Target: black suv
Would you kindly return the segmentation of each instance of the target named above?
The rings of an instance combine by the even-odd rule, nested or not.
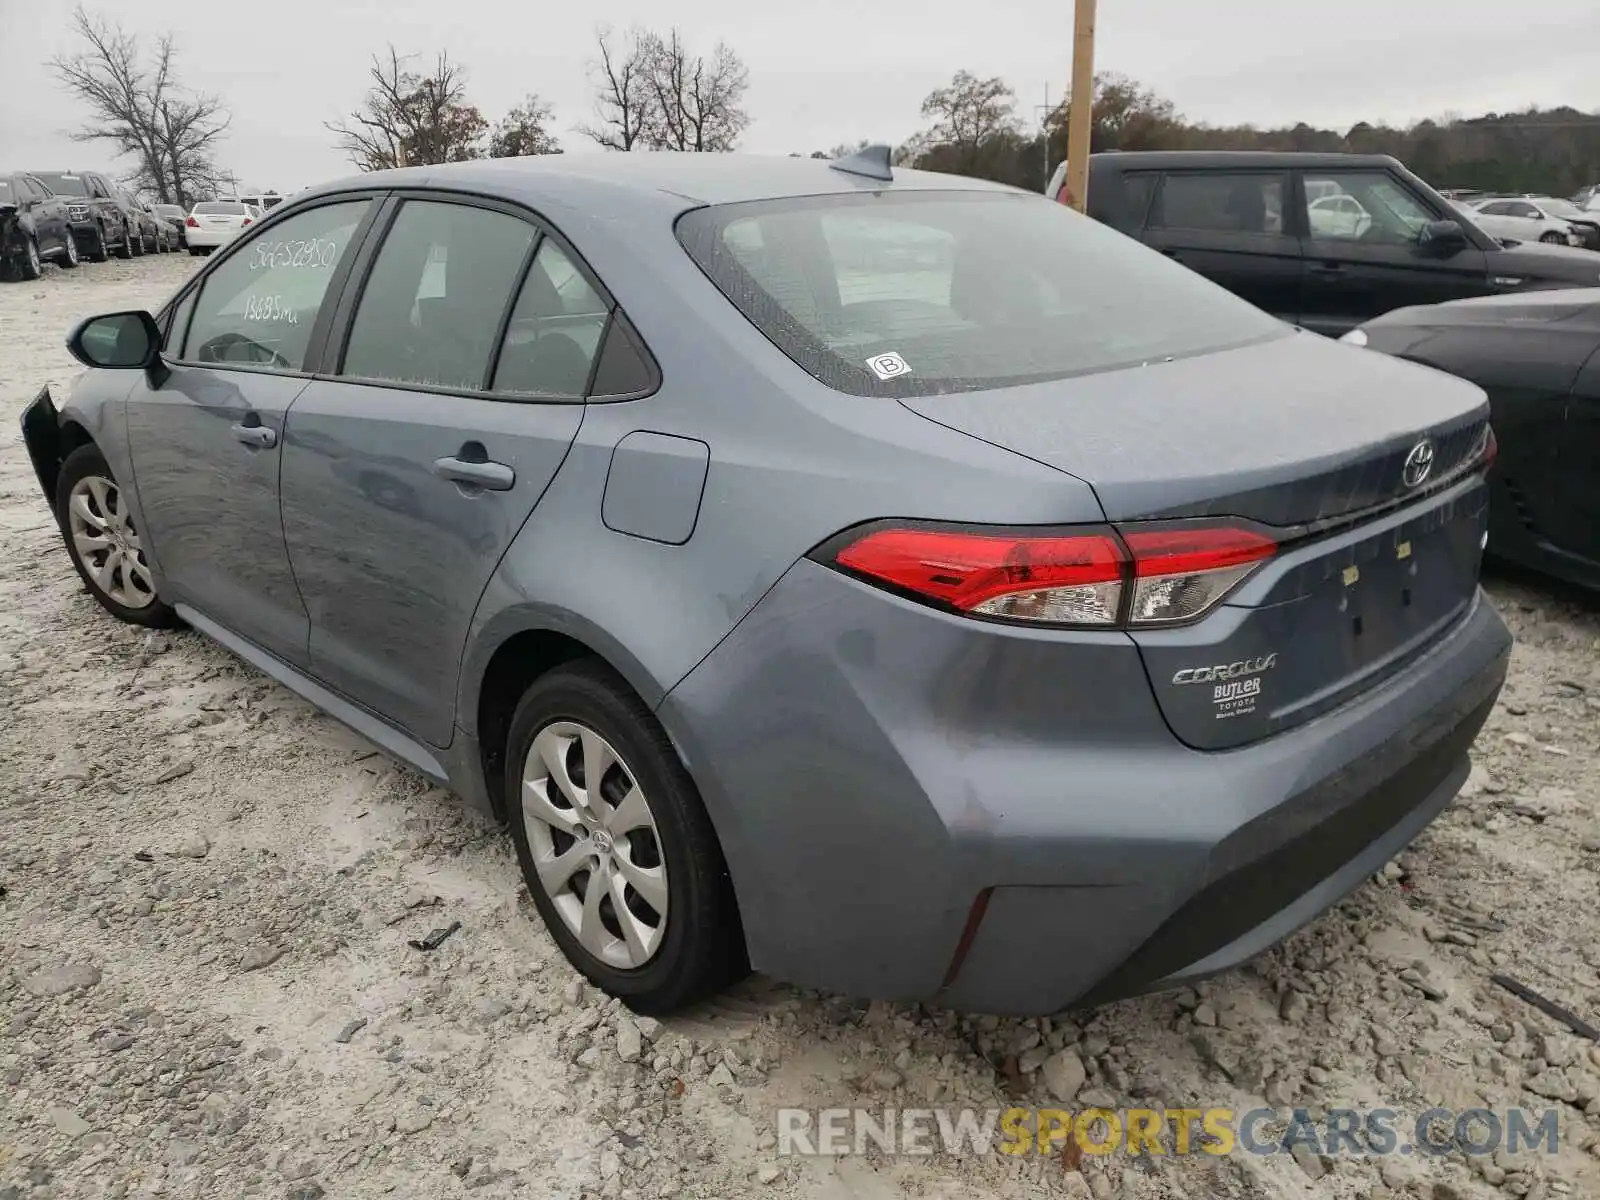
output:
[[[1600,286],[1600,262],[1591,252],[1524,243],[1508,249],[1476,226],[1470,217],[1389,156],[1264,152],[1112,152],[1090,156],[1089,215],[1140,240],[1287,322],[1337,337],[1365,321],[1396,308],[1535,288]]]
[[[43,261],[54,260],[64,267],[73,268],[79,264],[79,254],[74,240],[66,201],[53,195],[39,179],[25,172],[0,173],[0,267],[4,274],[31,280],[39,278]]]
[[[70,172],[32,172],[54,193],[67,201],[76,242],[84,257],[93,262],[104,262],[113,250],[120,258],[131,258],[140,248],[137,225],[133,225],[131,237],[128,216],[117,196],[117,188],[104,176],[94,171]]]

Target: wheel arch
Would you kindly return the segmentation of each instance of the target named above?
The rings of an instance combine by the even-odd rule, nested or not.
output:
[[[651,677],[637,658],[617,639],[574,613],[539,610],[518,610],[500,614],[488,621],[472,640],[464,657],[457,706],[457,722],[476,742],[484,787],[496,818],[504,819],[505,769],[504,751],[512,716],[524,693],[539,677],[566,663],[582,659],[597,659],[621,677],[647,707],[654,710],[666,692],[663,685]]]

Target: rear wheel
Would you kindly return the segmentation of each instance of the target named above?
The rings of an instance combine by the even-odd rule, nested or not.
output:
[[[189,247],[189,252],[191,256],[198,257],[202,255],[202,250],[198,247]]]
[[[525,881],[550,933],[571,963],[591,982],[641,1013],[665,1014],[706,998],[749,970],[734,898],[719,844],[695,788],[659,724],[626,684],[601,662],[591,660],[560,667],[537,680],[525,694],[513,717],[507,744],[507,811]]]
[[[71,561],[96,601],[124,622],[151,627],[169,627],[177,623],[175,612],[158,598],[142,542],[142,535],[101,452],[93,444],[76,448],[63,463],[57,484],[56,503],[58,519]]]

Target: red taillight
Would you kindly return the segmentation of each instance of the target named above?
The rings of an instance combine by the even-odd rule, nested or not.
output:
[[[185,223],[187,227],[194,228],[198,228],[199,224],[195,217],[191,215],[187,218]]]
[[[251,218],[245,217],[242,223],[242,226],[247,226],[251,224]]]
[[[826,561],[875,583],[969,614],[1045,624],[1101,627],[1162,625],[1192,620],[1209,610],[1278,549],[1272,537],[1243,527],[1208,524],[1086,529],[1039,534],[937,528],[875,527],[848,541]]]
[[[1491,426],[1486,426],[1485,433],[1479,459],[1482,470],[1486,472],[1492,467],[1497,458],[1498,452],[1498,445],[1496,436]]]
[[[1026,537],[943,530],[879,529],[842,548],[834,558],[838,566],[902,590],[975,614],[1079,624],[1106,624],[1114,621],[1125,568],[1125,552],[1109,531],[1067,536]]]

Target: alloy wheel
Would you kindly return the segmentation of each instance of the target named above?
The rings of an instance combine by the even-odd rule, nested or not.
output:
[[[36,240],[30,237],[26,241],[26,277],[31,280],[39,278],[42,272],[42,265]]]
[[[117,485],[104,476],[90,475],[78,481],[71,491],[68,502],[69,533],[84,568],[99,589],[117,603],[131,609],[144,608],[156,600],[156,593],[139,534],[124,504]]]
[[[522,809],[525,830],[539,881],[560,917],[585,950],[610,967],[627,970],[642,967],[660,950],[668,918],[668,884],[660,836],[651,806],[632,769],[602,736],[579,722],[554,720],[535,735],[522,768]]]

